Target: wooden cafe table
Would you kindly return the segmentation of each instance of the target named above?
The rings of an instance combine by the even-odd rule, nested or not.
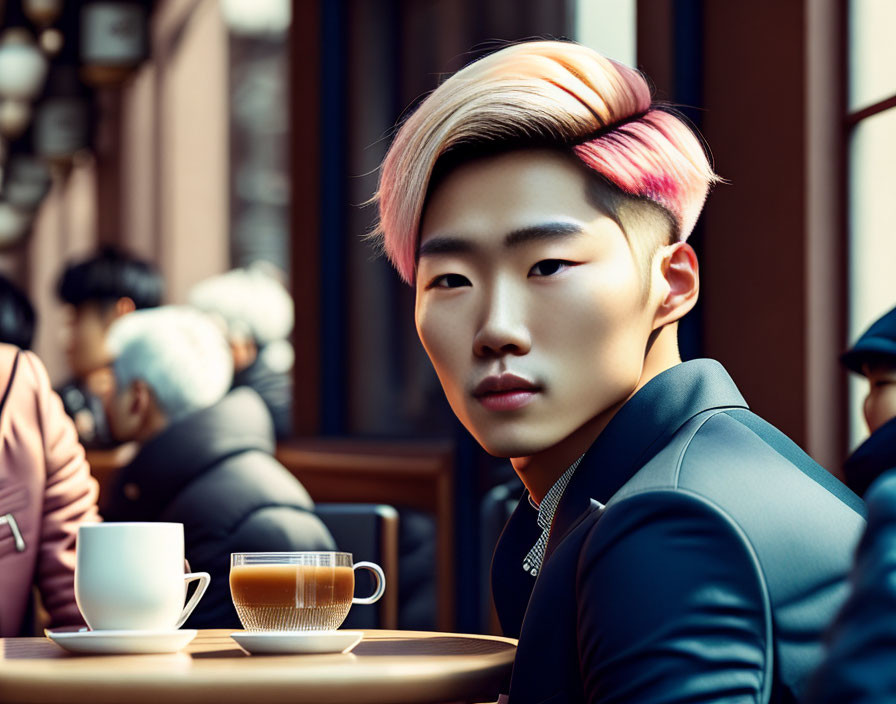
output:
[[[0,703],[112,704],[299,703],[337,704],[434,702],[495,702],[508,683],[517,641],[494,636],[405,631],[369,630],[350,654],[302,655],[248,655],[229,636],[233,629],[200,630],[196,638],[180,653],[152,655],[73,655],[44,637],[0,639]]]

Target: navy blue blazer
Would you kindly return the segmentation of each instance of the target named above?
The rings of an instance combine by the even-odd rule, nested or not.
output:
[[[868,526],[859,546],[851,579],[851,593],[827,635],[828,650],[825,659],[812,678],[805,700],[809,704],[839,704],[843,702],[860,702],[864,704],[882,704],[896,701],[896,469],[892,469],[872,485],[867,495],[868,509]]]
[[[802,694],[808,675],[821,658],[821,635],[846,596],[845,578],[864,523],[862,501],[777,430],[752,413],[722,366],[709,359],[683,363],[655,377],[624,405],[587,452],[558,505],[542,568],[536,580],[522,569],[523,559],[537,538],[536,513],[524,496],[509,520],[497,546],[492,565],[492,584],[497,613],[506,635],[520,638],[510,686],[510,704],[533,702],[630,702],[639,704],[687,702],[793,702]]]

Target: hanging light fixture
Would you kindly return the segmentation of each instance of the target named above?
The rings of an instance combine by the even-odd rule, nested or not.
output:
[[[46,58],[36,45],[28,31],[21,27],[13,27],[6,30],[0,38],[0,98],[28,101],[32,100],[39,94],[46,76],[48,65]]]
[[[22,211],[0,198],[0,248],[4,249],[15,245],[22,241],[27,234],[31,225],[32,217],[27,213]]]
[[[89,142],[89,104],[86,90],[78,78],[78,68],[74,65],[55,65],[51,70],[43,98],[36,104],[33,129],[33,143],[35,154],[44,159],[63,165],[69,164],[75,153],[87,147]]]
[[[52,27],[42,31],[39,37],[39,43],[42,50],[49,56],[54,56],[60,52],[64,44],[65,40],[64,36],[60,30]]]
[[[37,26],[43,28],[49,27],[58,18],[61,13],[63,5],[63,0],[22,0],[22,10],[29,20]]]
[[[65,42],[63,34],[59,29],[52,26],[59,18],[62,13],[64,3],[63,0],[22,0],[22,11],[33,24],[40,30],[38,36],[38,43],[42,51],[48,56],[52,57],[58,54]]]
[[[226,24],[229,30],[235,34],[247,36],[281,36],[288,30],[291,20],[291,5],[290,0],[220,0],[220,7]]]
[[[21,211],[28,213],[36,211],[43,199],[50,190],[52,179],[50,170],[47,164],[33,154],[18,152],[10,155],[8,162],[4,171],[4,181],[2,193],[3,199],[10,205]]]
[[[147,9],[141,1],[94,1],[83,3],[80,9],[80,53],[83,80],[93,85],[107,85],[120,83],[147,57]]]
[[[22,100],[14,99],[4,99],[0,98],[0,135],[10,139],[14,139],[23,133],[27,127],[31,118],[31,110],[30,103]]]

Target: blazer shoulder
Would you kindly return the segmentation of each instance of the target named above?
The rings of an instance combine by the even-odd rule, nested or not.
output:
[[[683,449],[675,485],[700,492],[705,488],[724,488],[717,483],[721,480],[736,486],[741,479],[746,483],[741,488],[770,499],[792,500],[798,491],[802,491],[808,500],[815,495],[822,504],[831,501],[862,518],[865,514],[865,507],[861,499],[815,461],[786,435],[769,423],[747,409],[730,409],[712,415],[696,431]]]
[[[705,460],[713,460],[738,458],[749,459],[748,453],[763,452],[762,464],[792,465],[801,468],[820,467],[800,448],[782,432],[747,409],[726,409],[710,416],[693,434],[682,457],[682,469],[693,469]]]

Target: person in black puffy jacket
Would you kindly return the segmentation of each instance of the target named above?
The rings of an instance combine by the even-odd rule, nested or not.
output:
[[[107,520],[183,522],[186,556],[192,570],[209,572],[212,584],[185,626],[196,628],[237,628],[241,627],[229,594],[229,564],[231,552],[322,550],[336,549],[332,537],[315,514],[313,501],[299,481],[273,458],[274,434],[271,418],[259,395],[245,386],[228,392],[233,374],[230,352],[219,328],[202,313],[187,308],[167,307],[133,313],[117,322],[110,330],[108,342],[114,361],[115,388],[104,401],[112,432],[119,441],[135,440],[140,448],[133,460],[121,470],[102,508]]]

